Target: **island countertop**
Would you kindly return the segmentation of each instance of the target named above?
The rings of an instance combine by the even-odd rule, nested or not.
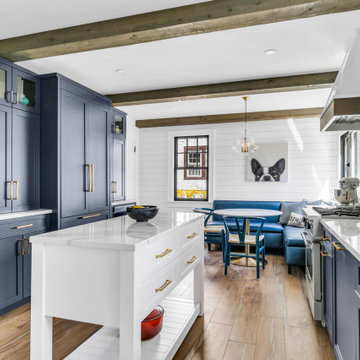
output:
[[[327,230],[360,262],[360,224],[359,220],[351,219],[321,219],[321,223],[326,230]]]
[[[153,240],[157,239],[159,234],[165,235],[178,227],[187,223],[191,223],[204,216],[201,214],[193,213],[160,211],[156,217],[148,222],[137,222],[127,216],[118,217],[101,221],[46,233],[39,235],[33,236],[29,239],[33,243],[40,243],[56,245],[73,246],[132,251],[151,243]]]

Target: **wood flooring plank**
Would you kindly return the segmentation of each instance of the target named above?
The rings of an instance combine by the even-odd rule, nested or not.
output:
[[[255,358],[255,352],[256,348],[255,345],[249,344],[233,341],[229,341],[226,348],[225,354],[223,360],[254,360]]]
[[[260,320],[257,339],[255,359],[258,360],[285,360],[285,351],[284,330],[284,326],[283,319],[274,317],[262,316]]]
[[[228,325],[212,323],[210,322],[205,332],[204,337],[204,341],[196,351],[192,359],[195,360],[218,360],[223,358],[227,345],[231,330],[231,326]]]

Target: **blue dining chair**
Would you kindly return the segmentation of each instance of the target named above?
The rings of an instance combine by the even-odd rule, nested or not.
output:
[[[225,271],[225,275],[227,275],[227,269],[230,264],[230,258],[233,257],[249,259],[256,259],[256,268],[257,280],[260,276],[260,254],[262,254],[262,268],[265,269],[265,236],[261,233],[265,219],[258,217],[243,217],[225,216],[223,217],[225,232],[225,238],[223,250],[224,254]],[[256,220],[261,222],[255,234],[245,234],[245,224],[246,220]],[[244,245],[245,249],[245,253],[231,253],[231,245]],[[256,252],[254,255],[250,255],[250,246],[255,244]],[[237,229],[230,231],[229,227],[234,228],[234,221]]]
[[[193,212],[197,213],[201,213],[205,215],[204,226],[204,239],[205,241],[208,245],[208,251],[211,251],[211,244],[221,244],[224,248],[225,234],[225,230],[223,225],[208,225],[209,220],[213,214],[214,210],[209,208],[195,208],[194,207]]]

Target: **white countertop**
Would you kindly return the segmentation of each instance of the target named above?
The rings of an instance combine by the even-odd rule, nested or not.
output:
[[[130,200],[122,200],[114,201],[110,204],[113,206],[119,206],[131,203],[136,203],[136,200],[132,199]]]
[[[160,211],[157,216],[147,222],[137,222],[128,216],[119,217],[78,226],[51,232],[31,237],[30,240],[33,243],[43,243],[57,245],[87,247],[132,251],[146,245],[156,238],[157,235],[169,232],[184,224],[193,222],[204,216],[203,214]]]
[[[359,262],[360,260],[360,221],[353,219],[321,219],[321,223],[325,229],[329,231]]]
[[[35,210],[32,210],[17,212],[10,213],[0,214],[0,221],[3,220],[17,219],[18,218],[33,216],[48,214],[52,213],[52,210],[50,209],[39,209]]]

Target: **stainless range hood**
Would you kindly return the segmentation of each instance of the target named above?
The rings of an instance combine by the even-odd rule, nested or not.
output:
[[[320,131],[337,131],[360,130],[360,29],[356,33],[349,51],[347,53],[336,79],[327,103],[320,119]]]

